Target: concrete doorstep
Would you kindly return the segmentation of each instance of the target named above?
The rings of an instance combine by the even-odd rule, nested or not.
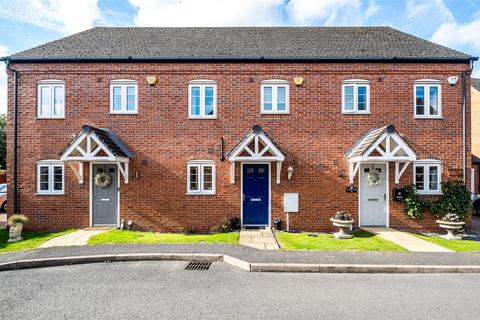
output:
[[[7,271],[25,269],[81,264],[116,262],[149,261],[221,261],[242,270],[250,272],[288,272],[343,273],[480,273],[480,265],[391,265],[369,264],[318,264],[296,263],[251,263],[229,255],[219,254],[191,254],[169,253],[136,253],[130,254],[94,255],[36,259],[20,260],[0,263],[0,271]]]

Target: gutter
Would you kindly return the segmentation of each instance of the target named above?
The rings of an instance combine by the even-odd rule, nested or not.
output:
[[[12,213],[18,213],[18,168],[17,164],[18,160],[18,114],[18,71],[11,68],[10,64],[10,60],[6,60],[6,69],[13,72],[14,87],[13,98],[14,109],[13,116],[13,208]]]
[[[260,63],[325,63],[422,63],[466,63],[479,58],[477,57],[400,57],[393,57],[389,58],[381,57],[316,57],[301,56],[295,57],[288,56],[282,57],[274,57],[254,56],[250,57],[236,56],[206,56],[186,57],[182,56],[166,57],[146,57],[124,56],[85,57],[54,57],[50,58],[42,57],[24,57],[16,58],[12,56],[0,57],[0,61],[8,61],[16,63],[143,63],[150,63],[154,62],[165,63]]]

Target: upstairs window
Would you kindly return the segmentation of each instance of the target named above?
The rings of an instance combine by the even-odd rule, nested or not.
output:
[[[368,81],[364,80],[345,80],[342,85],[342,113],[368,113],[370,104],[370,85]]]
[[[187,164],[187,194],[215,194],[215,165],[213,161],[189,161]]]
[[[64,118],[65,102],[65,85],[63,81],[55,80],[42,80],[37,85],[37,118]]]
[[[421,80],[415,82],[414,87],[414,111],[415,117],[420,118],[437,118],[441,117],[441,85],[440,81],[434,80]]]
[[[414,183],[418,193],[423,194],[436,194],[441,193],[441,162],[436,160],[425,160],[421,161],[417,161],[414,165]]]
[[[189,118],[216,118],[216,85],[215,81],[207,80],[194,80],[189,83],[189,112],[188,114]]]
[[[37,162],[37,194],[56,195],[64,193],[64,166],[63,162],[59,161],[52,160],[50,161],[41,161]]]
[[[284,113],[289,113],[289,86],[288,81],[282,80],[267,80],[262,82],[261,89],[261,113],[269,114]]]
[[[130,80],[115,80],[110,82],[110,113],[125,114],[133,114],[138,113],[138,86],[136,81]]]

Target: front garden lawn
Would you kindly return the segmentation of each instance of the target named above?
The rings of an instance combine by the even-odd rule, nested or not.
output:
[[[430,236],[413,233],[410,233],[413,235],[424,240],[438,245],[454,251],[461,251],[465,252],[480,251],[480,241],[468,240],[448,240],[441,238],[437,236]]]
[[[155,243],[185,243],[189,244],[194,243],[212,243],[233,244],[237,244],[239,239],[239,233],[237,232],[206,234],[185,234],[163,233],[145,232],[129,231],[113,229],[113,230],[108,231],[91,237],[88,242],[90,245],[109,244],[132,243],[144,243],[148,244]]]
[[[8,243],[7,240],[9,239],[8,230],[3,228],[0,232],[0,253],[16,251],[22,251],[31,249],[35,249],[45,242],[53,238],[75,231],[75,229],[70,229],[65,231],[57,232],[44,232],[40,233],[22,232],[22,237],[24,240],[12,243]]]
[[[295,233],[277,232],[277,238],[281,245],[282,250],[312,250],[335,251],[407,251],[406,249],[389,241],[383,239],[373,234],[363,230],[359,230],[352,233],[354,237],[350,239],[338,239],[334,238],[333,234],[319,234],[315,237],[309,236],[308,233]]]

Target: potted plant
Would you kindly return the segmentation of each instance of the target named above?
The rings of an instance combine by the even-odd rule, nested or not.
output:
[[[335,238],[340,239],[349,239],[353,237],[353,235],[348,234],[347,231],[351,229],[354,221],[349,213],[348,213],[344,211],[340,211],[336,213],[334,217],[329,220],[333,223],[333,225],[339,228],[339,232],[335,233],[334,234]]]
[[[10,216],[8,220],[8,225],[10,226],[9,231],[9,238],[8,242],[16,242],[22,240],[21,234],[23,229],[23,225],[29,220],[26,216],[19,214],[15,214],[11,216]]]
[[[447,214],[441,219],[435,221],[439,224],[439,226],[447,231],[447,235],[441,235],[439,236],[443,238],[449,240],[455,239],[456,240],[461,240],[462,238],[461,236],[457,235],[455,235],[455,232],[464,228],[465,222],[461,220],[459,216],[455,214]]]

